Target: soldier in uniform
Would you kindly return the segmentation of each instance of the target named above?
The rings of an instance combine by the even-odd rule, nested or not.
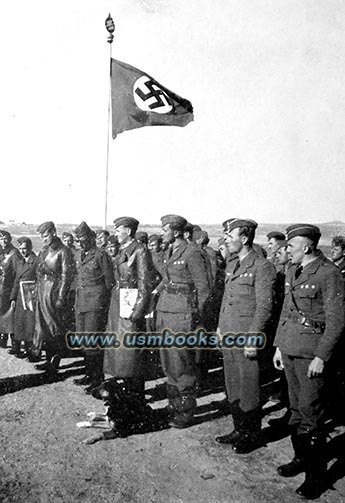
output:
[[[212,247],[208,246],[209,241],[208,233],[202,229],[201,231],[195,231],[193,236],[193,240],[207,253],[209,260],[211,269],[212,281],[212,286],[214,286],[215,279],[217,270],[217,264],[216,251]]]
[[[209,284],[201,252],[194,244],[188,244],[183,237],[184,229],[187,222],[183,217],[176,215],[167,215],[161,218],[163,235],[163,243],[170,244],[164,260],[163,278],[156,291],[160,294],[157,306],[157,319],[156,324],[158,332],[167,329],[173,333],[190,333],[196,327],[203,309],[204,304],[209,294]],[[177,428],[183,428],[188,426],[192,423],[195,406],[196,380],[195,357],[194,352],[187,349],[163,348],[159,351],[164,372],[167,377],[167,394],[169,401],[169,409],[173,417],[170,425]]]
[[[7,231],[1,229],[0,234],[0,244],[1,248],[0,261],[0,316],[2,316],[10,309],[10,297],[14,282],[17,268],[22,259],[21,255],[18,249],[13,246],[11,234]],[[7,348],[8,334],[3,332],[0,336],[0,347]]]
[[[76,249],[74,245],[74,239],[72,233],[65,231],[61,233],[61,239],[64,245],[74,251],[76,251]]]
[[[225,289],[219,319],[219,332],[221,336],[226,333],[261,333],[265,334],[271,320],[273,312],[273,290],[276,274],[272,264],[254,251],[252,247],[257,223],[251,220],[231,219],[223,223],[226,244],[230,253],[234,254],[232,259],[227,263]],[[231,444],[233,449],[237,453],[248,453],[262,444],[261,429],[261,408],[260,403],[259,362],[262,356],[256,348],[232,349],[223,348],[225,381],[228,399],[231,405],[234,427],[234,431],[227,435],[217,437],[216,441],[223,444]]]
[[[134,239],[139,222],[133,217],[120,217],[114,220],[115,236],[119,239],[120,249],[114,260],[115,271],[115,285],[112,292],[107,325],[107,332],[116,332],[119,343],[122,344],[125,333],[145,332],[145,316],[148,311],[152,288],[151,275],[149,264],[148,251]],[[124,393],[128,396],[132,396],[135,402],[145,405],[144,368],[143,352],[142,348],[131,348],[119,347],[104,350],[104,374],[123,381]],[[116,417],[116,411],[110,407],[109,416],[122,430],[123,418]],[[124,299],[127,294],[134,294],[130,299],[126,310]],[[134,416],[126,418],[128,428],[130,428],[130,423],[135,420]]]
[[[36,255],[32,249],[32,241],[27,237],[21,237],[17,240],[22,257],[22,261],[18,262],[14,284],[11,293],[11,306],[15,309],[14,324],[14,332],[12,349],[7,352],[19,358],[23,358],[30,355],[30,349],[33,338],[35,319],[35,300],[33,292],[35,287],[37,259]],[[21,289],[24,281],[30,281],[33,286],[26,298],[22,299]],[[25,352],[21,352],[21,342],[24,341],[25,348]],[[23,301],[29,304],[24,306]],[[22,290],[24,298],[24,290]]]
[[[96,234],[96,238],[97,246],[100,248],[106,249],[107,247],[110,234],[106,229],[100,229],[102,230],[97,230]]]
[[[297,490],[298,494],[307,499],[313,499],[319,496],[322,490],[322,479],[327,465],[322,455],[326,444],[323,428],[325,417],[325,367],[344,328],[344,284],[340,271],[316,248],[321,234],[319,228],[308,224],[295,224],[287,228],[288,249],[292,266],[288,271],[285,284],[285,299],[275,342],[277,348],[274,358],[276,368],[284,367],[288,383],[291,417],[289,422],[292,431],[291,439],[295,455],[291,462],[278,467],[279,476],[292,477],[303,471],[307,472],[305,480]]]
[[[74,278],[71,284],[64,307],[64,322],[66,329],[72,332],[75,331],[75,312],[74,308],[75,302],[75,290],[76,286]],[[72,251],[74,259],[75,260],[77,250],[74,244],[74,237],[70,232],[64,231],[61,235],[61,239],[64,245]]]
[[[109,237],[107,249],[107,252],[109,255],[113,264],[114,264],[116,255],[117,255],[120,247],[117,237],[113,235],[109,236]]]
[[[276,261],[276,257],[275,255],[276,251],[280,248],[281,242],[285,242],[285,234],[279,231],[271,231],[266,235],[268,240],[268,244],[267,247],[270,253],[269,258],[275,265]]]
[[[75,230],[75,235],[79,242],[81,249],[76,252],[76,297],[75,301],[76,327],[76,332],[100,332],[104,331],[107,319],[110,296],[114,281],[113,269],[111,259],[104,249],[96,247],[95,234],[84,221]],[[85,391],[88,394],[101,383],[103,376],[103,351],[99,349],[84,349],[84,355],[86,374],[83,378],[73,381],[78,385],[88,385]]]
[[[36,370],[43,370],[52,374],[56,373],[62,356],[66,350],[65,337],[66,328],[65,326],[64,309],[70,286],[73,280],[75,272],[73,252],[63,244],[56,234],[56,228],[54,222],[48,221],[38,226],[37,230],[43,242],[44,246],[38,256],[37,263],[37,299],[35,315],[35,328],[31,351],[33,358],[38,358],[43,344],[45,342],[46,362],[35,366]]]
[[[161,247],[162,243],[162,236],[161,236],[157,234],[154,234],[149,236],[148,241],[148,249],[151,254],[153,264],[156,270],[160,274],[161,274],[163,265],[164,256],[164,252]]]
[[[344,278],[345,278],[345,237],[341,236],[334,236],[331,242],[331,261],[337,266]]]
[[[135,239],[146,248],[147,248],[148,244],[148,233],[144,231],[138,231],[137,233],[136,231]]]

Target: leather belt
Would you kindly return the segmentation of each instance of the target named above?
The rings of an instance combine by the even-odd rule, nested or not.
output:
[[[325,328],[325,324],[324,322],[320,322],[310,319],[306,317],[301,314],[290,313],[288,316],[288,320],[289,319],[307,327],[310,327],[314,329],[319,329],[324,330]]]
[[[192,293],[194,288],[194,284],[184,283],[169,283],[166,287],[166,289],[167,293],[172,294],[183,294],[187,295]]]

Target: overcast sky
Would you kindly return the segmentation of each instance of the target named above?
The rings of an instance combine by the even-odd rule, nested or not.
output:
[[[77,223],[82,220],[101,225],[104,219],[109,53],[104,22],[110,10],[116,25],[113,56],[150,74],[163,85],[192,102],[196,120],[185,127],[148,127],[122,133],[110,144],[108,224],[117,216],[132,215],[144,223],[158,223],[161,215],[178,212],[194,223],[219,223],[230,217],[249,217],[261,222],[280,222],[345,220],[345,195],[344,170],[345,146],[345,4],[342,0],[117,0],[6,0],[0,4],[1,84],[0,103],[1,220],[36,222],[48,220]]]

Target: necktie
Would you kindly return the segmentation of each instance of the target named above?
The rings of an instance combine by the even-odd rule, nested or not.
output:
[[[295,279],[297,280],[302,273],[303,271],[303,267],[304,266],[300,265],[296,268],[295,275]]]
[[[238,259],[234,267],[233,272],[233,276],[239,268],[240,266],[240,260]]]

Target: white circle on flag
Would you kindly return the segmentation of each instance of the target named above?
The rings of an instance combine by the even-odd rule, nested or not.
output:
[[[169,96],[158,86],[156,82],[146,75],[144,75],[135,81],[133,88],[133,95],[136,105],[142,110],[148,112],[152,112],[160,114],[165,114],[170,112],[173,108],[173,104]]]

